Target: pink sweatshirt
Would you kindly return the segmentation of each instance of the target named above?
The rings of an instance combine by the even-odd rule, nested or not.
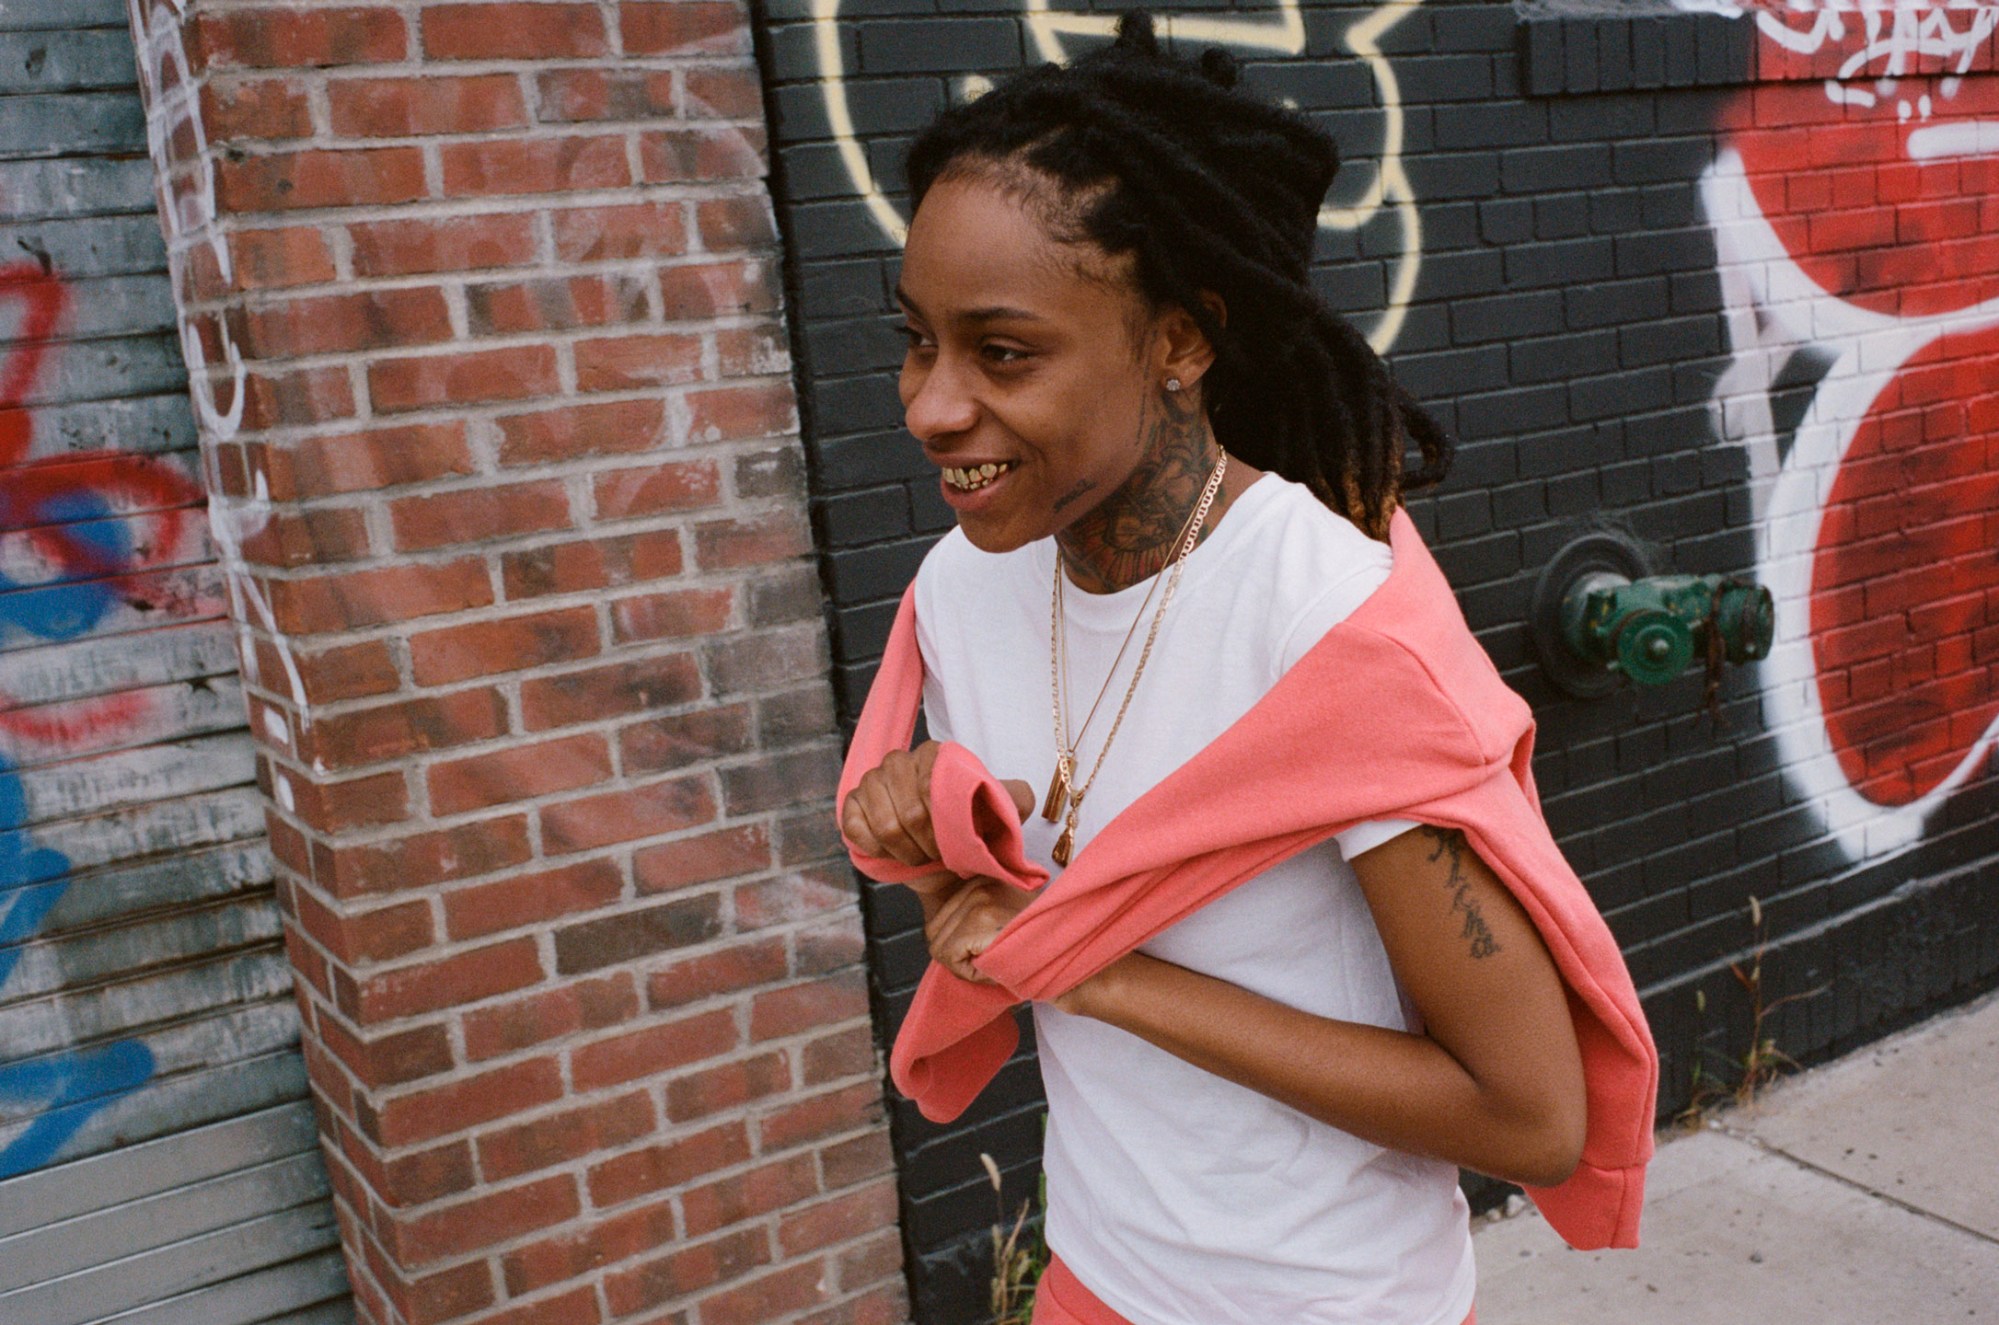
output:
[[[1507,687],[1470,632],[1442,574],[1406,514],[1397,514],[1390,534],[1394,568],[1383,585],[1317,643],[1245,716],[1106,825],[975,963],[998,985],[975,985],[934,964],[926,973],[892,1051],[892,1080],[933,1121],[953,1119],[976,1097],[1018,1045],[1011,1008],[1022,1001],[1058,997],[1216,898],[1275,864],[1362,821],[1402,817],[1462,831],[1535,922],[1565,982],[1585,1073],[1589,1113],[1582,1162],[1567,1182],[1528,1191],[1554,1229],[1576,1248],[1635,1247],[1656,1103],[1658,1059],[1622,955],[1582,883],[1566,863],[1542,818],[1529,767],[1534,725],[1527,703]],[[932,768],[931,811],[944,866],[963,876],[984,875],[1039,890],[1048,876],[1026,856],[1011,796],[967,749],[946,743]],[[839,802],[892,750],[907,748],[920,712],[924,677],[912,594],[905,594],[843,771]],[[927,871],[854,852],[855,866],[876,879],[901,883]]]

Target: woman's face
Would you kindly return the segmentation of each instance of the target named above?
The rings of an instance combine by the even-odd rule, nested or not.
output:
[[[1120,488],[1140,461],[1147,401],[1160,391],[1176,352],[1166,319],[1151,315],[1131,282],[1127,262],[1052,236],[1031,206],[991,180],[960,175],[933,184],[911,223],[898,292],[911,340],[898,383],[908,427],[940,470],[941,491],[971,543],[988,552],[1005,552],[1062,530]]]

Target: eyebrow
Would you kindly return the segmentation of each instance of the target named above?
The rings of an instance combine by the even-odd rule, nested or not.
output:
[[[1004,320],[1047,321],[1042,315],[1016,307],[1000,305],[991,305],[967,310],[959,316],[961,321],[985,322]],[[893,296],[903,305],[921,315],[921,308],[898,283]]]

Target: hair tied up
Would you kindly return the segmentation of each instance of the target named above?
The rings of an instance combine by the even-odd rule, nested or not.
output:
[[[1120,17],[1113,48],[1128,57],[1151,61],[1157,61],[1161,55],[1155,18],[1148,10],[1131,10]],[[1239,79],[1239,64],[1231,53],[1221,47],[1209,47],[1199,56],[1198,69],[1206,80],[1223,90],[1234,89]]]

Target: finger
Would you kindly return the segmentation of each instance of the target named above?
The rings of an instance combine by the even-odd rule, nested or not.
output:
[[[886,855],[904,864],[922,865],[931,863],[937,858],[912,835],[903,821],[888,779],[882,778],[857,790],[856,795],[861,798],[863,811],[879,845],[879,854]]]
[[[1007,779],[1002,782],[1002,786],[1008,791],[1012,798],[1019,818],[1024,821],[1032,814],[1035,804],[1034,792],[1031,784],[1024,780],[1016,779]]]

